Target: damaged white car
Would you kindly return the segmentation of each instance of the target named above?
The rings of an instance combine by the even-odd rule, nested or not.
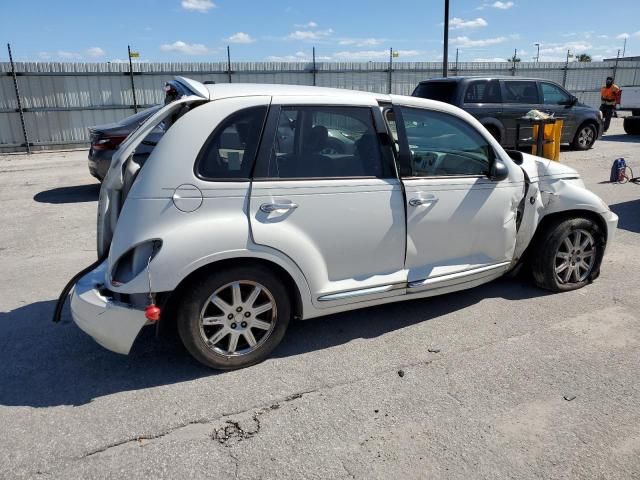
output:
[[[56,313],[58,318],[67,293],[72,289],[71,308],[74,321],[101,345],[126,355],[144,325],[177,326],[177,333],[190,353],[205,365],[220,369],[244,367],[263,360],[279,344],[291,319],[307,319],[369,306],[442,294],[487,283],[526,262],[537,285],[555,292],[580,288],[597,277],[606,246],[612,239],[618,218],[599,197],[588,191],[575,171],[561,164],[517,152],[506,152],[477,120],[457,107],[420,98],[300,86],[223,84],[207,85],[178,77],[193,93],[162,108],[123,142],[101,187],[98,216],[98,261],[74,277],[61,296]],[[143,166],[135,161],[134,148],[162,121],[167,130]]]

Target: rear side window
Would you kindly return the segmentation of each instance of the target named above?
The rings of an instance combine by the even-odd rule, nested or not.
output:
[[[539,103],[539,98],[537,85],[535,81],[513,81],[509,80],[504,82],[504,103],[511,103],[534,104]]]
[[[464,103],[501,103],[500,85],[497,80],[477,80],[469,83],[465,93]]]
[[[295,106],[281,108],[277,127],[267,159],[268,164],[260,168],[266,178],[279,179],[321,178],[390,177],[390,170],[383,158],[381,147],[374,126],[371,109],[362,107]]]
[[[432,82],[420,83],[413,92],[413,96],[428,99],[449,103],[453,103],[455,100],[455,95],[458,83],[450,81],[449,82],[443,81]]]
[[[207,140],[198,157],[195,170],[197,175],[202,178],[214,180],[237,179],[249,179],[254,162],[266,113],[268,107],[253,107],[235,113],[225,119]]]

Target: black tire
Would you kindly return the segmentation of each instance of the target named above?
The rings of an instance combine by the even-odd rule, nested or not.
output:
[[[536,286],[555,292],[560,292],[578,289],[598,278],[605,245],[604,232],[596,223],[589,219],[583,218],[571,218],[549,224],[536,240],[531,259],[531,269]],[[571,243],[576,237],[576,233],[580,233],[582,240],[586,239],[583,232],[587,232],[593,239],[593,261],[589,270],[585,269],[584,274],[579,271],[577,275],[570,273],[569,281],[563,281],[559,276],[565,276],[568,268],[558,274],[555,269],[561,267],[564,260],[558,259],[557,255],[564,254],[565,249],[569,251],[568,265],[575,265],[570,261],[583,259],[587,262],[588,252],[592,250],[587,247],[584,251],[578,250],[569,250],[564,242],[567,237]],[[574,271],[576,267],[570,266]]]
[[[573,140],[570,147],[574,150],[585,151],[590,149],[594,144],[598,136],[598,129],[596,125],[590,122],[581,125],[577,130]]]
[[[640,116],[635,116],[631,117],[627,117],[624,119],[623,126],[626,133],[630,135],[640,135]]]
[[[280,342],[284,336],[291,317],[291,302],[284,283],[266,267],[256,267],[236,267],[199,278],[186,288],[178,309],[177,324],[179,335],[185,347],[194,358],[203,364],[214,369],[229,370],[251,366],[264,360]],[[256,327],[240,328],[240,324],[251,320],[244,317],[249,311],[233,313],[234,319],[210,301],[214,294],[227,299],[226,303],[235,304],[232,299],[233,287],[228,285],[242,281],[240,297],[242,301],[248,301],[253,287],[258,286],[263,289],[253,304],[274,302],[275,310],[255,315],[255,320],[273,324],[269,331]],[[238,351],[243,345],[246,353],[229,354],[231,334],[237,338]],[[201,326],[201,314],[207,318],[224,319],[224,324]],[[212,345],[208,342],[225,329],[229,332]],[[244,336],[248,330],[256,345],[252,348],[248,342],[249,338]],[[224,352],[226,340],[227,352]]]

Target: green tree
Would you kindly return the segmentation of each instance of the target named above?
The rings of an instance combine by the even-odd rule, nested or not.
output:
[[[521,61],[521,59],[517,57],[515,55],[507,59],[508,62],[517,63]]]
[[[578,56],[577,58],[578,62],[590,62],[592,61],[592,57],[588,54],[584,53],[579,55]]]

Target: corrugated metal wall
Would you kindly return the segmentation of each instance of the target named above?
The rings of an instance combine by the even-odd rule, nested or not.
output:
[[[88,141],[87,127],[116,121],[133,113],[133,99],[128,63],[15,63],[28,139],[34,150],[45,148],[67,148],[84,144]],[[599,89],[606,77],[616,71],[616,83],[622,86],[640,84],[640,62],[620,61],[616,69],[616,62],[570,63],[566,69],[564,63],[518,63],[514,71],[511,63],[468,63],[450,64],[450,75],[511,75],[544,78],[563,84],[583,102],[595,106],[599,106]],[[391,92],[409,95],[419,81],[441,75],[442,64],[432,62],[394,62],[391,76],[386,62],[362,63],[316,63],[315,85],[369,91],[388,92],[391,78]],[[137,102],[142,108],[163,102],[163,84],[177,74],[203,81],[228,82],[227,63],[135,63],[134,78]],[[244,82],[312,85],[314,78],[312,63],[243,62],[231,64],[231,81],[235,83]],[[24,139],[18,111],[18,106],[9,63],[0,63],[0,152],[25,151]]]

